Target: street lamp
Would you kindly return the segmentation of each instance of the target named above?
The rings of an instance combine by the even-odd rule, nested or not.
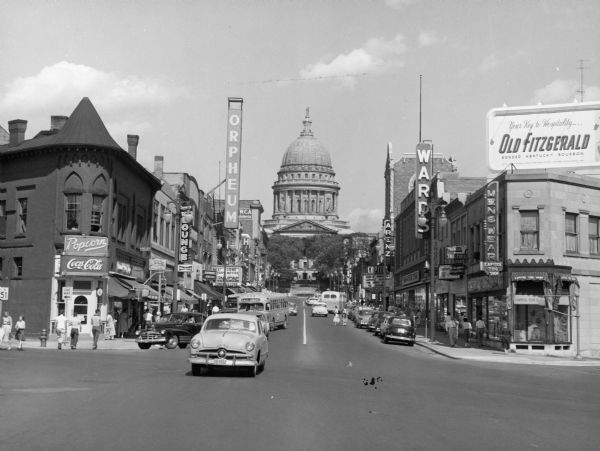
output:
[[[429,203],[429,207],[431,214],[430,245],[430,316],[431,342],[435,341],[436,318],[437,310],[436,275],[436,262],[437,238],[438,230],[446,226],[447,220],[444,208],[445,202],[440,199],[431,199]]]

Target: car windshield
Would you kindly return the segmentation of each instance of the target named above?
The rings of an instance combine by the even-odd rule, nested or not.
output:
[[[207,321],[205,329],[208,330],[242,330],[247,331],[256,332],[256,324],[252,321],[235,318],[214,318]]]
[[[168,322],[182,322],[186,321],[187,318],[186,315],[175,313],[173,314],[168,315],[170,316],[165,317],[165,321]]]
[[[391,324],[397,326],[411,326],[411,322],[409,319],[401,318],[393,318]]]

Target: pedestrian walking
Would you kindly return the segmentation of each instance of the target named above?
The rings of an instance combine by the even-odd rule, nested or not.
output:
[[[129,332],[129,317],[128,312],[127,310],[123,310],[119,316],[119,337],[122,338]]]
[[[446,319],[446,323],[445,325],[448,333],[450,346],[455,347],[458,336],[458,322],[450,315],[448,315]]]
[[[218,313],[220,309],[219,308],[217,304],[215,304],[212,308],[212,314],[214,314]]]
[[[25,334],[26,324],[25,319],[23,315],[21,315],[15,326],[16,333],[15,334],[15,339],[18,340],[18,345],[17,349],[21,351],[23,350],[22,346],[22,342],[23,342],[25,338]]]
[[[150,326],[152,322],[152,314],[148,308],[146,308],[143,314],[143,323],[142,327],[145,328]]]
[[[108,313],[106,319],[105,340],[107,339],[110,340],[114,340],[115,336],[115,321],[113,317],[110,313]]]
[[[69,321],[70,325],[70,346],[72,350],[76,349],[78,342],[81,321],[79,317],[73,312],[72,317]]]
[[[500,337],[503,348],[505,353],[511,352],[510,351],[511,334],[507,318],[504,317],[501,322],[500,327]]]
[[[467,317],[464,317],[463,320],[462,325],[463,333],[464,345],[465,347],[469,347],[470,337],[472,326]]]
[[[91,318],[93,345],[92,349],[94,350],[97,349],[97,345],[100,333],[101,333],[101,323],[100,310],[98,309],[97,308],[94,314]]]
[[[481,317],[479,317],[475,324],[478,341],[480,347],[483,347],[483,341],[486,328],[485,323]]]
[[[64,314],[64,310],[59,310],[59,315],[55,319],[56,329],[58,348],[60,351],[64,342],[67,324],[67,319]]]
[[[334,326],[338,326],[340,322],[340,318],[336,308],[334,315],[333,320],[333,322]]]
[[[0,341],[0,345],[2,345],[3,341],[6,340],[8,345],[6,349],[11,350],[11,346],[12,338],[11,336],[13,323],[12,317],[10,316],[8,311],[5,311],[2,319],[2,323],[3,335]]]

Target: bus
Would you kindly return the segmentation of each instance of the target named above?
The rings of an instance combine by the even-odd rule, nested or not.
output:
[[[257,293],[243,293],[238,295],[238,312],[253,311],[263,313],[267,317],[271,331],[277,328],[287,329],[288,325],[288,299],[285,294],[277,293]]]
[[[345,292],[332,291],[328,290],[322,293],[320,297],[320,301],[325,303],[329,313],[334,313],[336,310],[340,312],[346,307],[347,300],[347,296]]]

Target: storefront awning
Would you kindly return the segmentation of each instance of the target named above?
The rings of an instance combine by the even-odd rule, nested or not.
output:
[[[135,280],[112,274],[109,274],[109,296],[112,296],[122,298],[143,300],[147,298],[154,300],[158,300],[158,292],[151,287]]]
[[[195,283],[194,287],[196,291],[202,294],[206,294],[207,300],[215,301],[216,300],[222,300],[223,296],[222,292],[219,292],[208,285],[200,283]]]

